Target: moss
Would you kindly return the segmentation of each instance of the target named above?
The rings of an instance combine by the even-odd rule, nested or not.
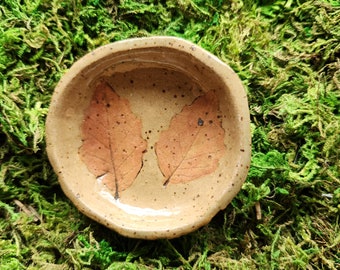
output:
[[[336,269],[340,268],[340,165],[339,160],[340,130],[340,42],[340,6],[338,1],[326,0],[293,1],[203,0],[123,0],[119,1],[79,0],[3,0],[0,5],[0,248],[0,269],[206,269]],[[248,94],[252,124],[253,154],[252,164],[247,181],[238,195],[228,207],[214,218],[210,224],[191,234],[172,240],[144,241],[124,238],[81,215],[63,194],[45,153],[44,123],[53,89],[64,72],[80,57],[98,46],[126,38],[153,35],[170,35],[183,37],[207,49],[233,67],[243,81]]]

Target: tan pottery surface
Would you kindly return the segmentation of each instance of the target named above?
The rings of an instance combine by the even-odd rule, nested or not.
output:
[[[79,210],[91,218],[127,237],[147,239],[174,238],[193,231],[208,223],[218,212],[226,207],[239,191],[247,175],[250,163],[251,145],[250,123],[247,96],[240,80],[232,69],[209,52],[190,42],[179,38],[158,36],[153,37],[129,39],[102,46],[81,58],[64,74],[54,92],[46,122],[47,153],[54,170],[57,174],[62,189]],[[147,150],[143,156],[143,165],[132,185],[120,193],[119,199],[91,173],[79,154],[79,150],[82,145],[81,126],[84,120],[84,113],[90,103],[96,85],[103,80],[109,84],[119,96],[128,99],[132,111],[142,122],[141,136],[147,141]],[[173,116],[181,112],[183,107],[190,104],[199,96],[213,89],[218,97],[219,109],[222,114],[222,127],[225,131],[224,144],[227,152],[220,158],[216,171],[188,182],[164,185],[164,177],[158,165],[154,146],[157,142],[162,131],[167,129]]]

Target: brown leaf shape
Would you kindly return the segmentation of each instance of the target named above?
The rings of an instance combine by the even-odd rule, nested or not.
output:
[[[218,99],[213,91],[209,91],[204,95],[199,97],[189,106],[185,106],[179,114],[175,115],[172,119],[168,130],[162,132],[159,140],[156,145],[156,151],[159,166],[166,179],[164,185],[171,183],[178,183],[191,181],[205,175],[212,173],[218,166],[219,159],[224,155],[226,150],[224,143],[225,132],[221,125],[219,113]]]
[[[142,125],[140,120],[131,111],[128,100],[119,97],[107,83],[100,83],[96,88],[90,104],[85,113],[85,117],[82,126],[82,136],[83,144],[79,150],[79,154],[91,173],[101,180],[115,194],[115,198],[119,198],[119,193],[127,188],[132,184],[139,172],[142,166],[142,157],[143,153],[146,149],[146,142],[141,136]]]

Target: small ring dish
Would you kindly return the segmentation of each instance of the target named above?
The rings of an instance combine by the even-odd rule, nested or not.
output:
[[[174,238],[193,231],[208,223],[218,212],[226,207],[237,194],[246,178],[250,164],[251,144],[250,123],[247,96],[239,78],[231,68],[209,52],[190,42],[179,38],[158,36],[132,39],[116,42],[100,47],[79,59],[63,76],[54,90],[46,122],[47,154],[64,192],[79,210],[87,216],[127,237],[145,239]]]

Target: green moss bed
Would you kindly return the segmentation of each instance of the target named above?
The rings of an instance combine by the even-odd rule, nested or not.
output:
[[[253,269],[340,269],[340,10],[340,2],[335,0],[297,1],[243,0],[10,0],[0,0],[0,269]],[[235,70],[245,85],[249,100],[252,136],[252,162],[248,177],[241,191],[228,207],[222,211],[206,226],[193,233],[176,239],[150,241],[125,238],[82,215],[63,193],[46,155],[44,134],[46,117],[52,93],[58,81],[68,68],[83,55],[99,46],[122,39],[155,35],[168,35],[182,37],[199,45],[216,55]]]

